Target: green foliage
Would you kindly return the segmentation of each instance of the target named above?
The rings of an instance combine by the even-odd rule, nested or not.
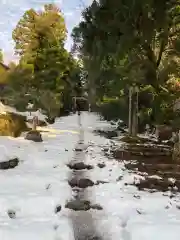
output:
[[[92,4],[82,12],[83,19],[78,26],[75,27],[72,34],[74,41],[73,52],[81,57],[84,67],[88,72],[87,85],[91,93],[91,88],[95,89],[93,96],[102,100],[104,96],[119,97],[124,94],[124,101],[128,100],[127,96],[129,86],[136,82],[140,89],[139,97],[140,101],[139,111],[140,109],[140,121],[144,119],[151,122],[163,122],[165,117],[168,121],[173,118],[172,109],[172,102],[180,96],[179,91],[171,89],[167,83],[172,78],[179,78],[180,74],[179,67],[180,57],[179,53],[180,21],[179,15],[180,11],[180,5],[179,1],[171,1],[163,0],[159,1],[149,0],[136,0],[118,1],[102,0],[98,1],[94,0]]]
[[[46,44],[53,45],[56,41],[59,45],[59,42],[63,43],[66,39],[66,29],[64,19],[60,10],[56,5],[52,4],[44,5],[44,9],[41,11],[35,11],[33,8],[25,12],[22,18],[21,18],[13,32],[13,37],[15,44],[16,52],[20,55],[24,57],[30,57],[34,58],[38,52],[38,50],[42,48],[42,43],[45,39]]]
[[[59,8],[54,4],[44,5],[44,9],[40,11],[36,11],[33,9],[27,10],[19,21],[13,32],[13,38],[15,42],[15,46],[16,54],[20,55],[20,60],[18,66],[11,66],[7,79],[8,79],[8,85],[2,94],[7,100],[9,104],[17,107],[18,109],[25,110],[29,101],[33,103],[35,107],[44,109],[48,115],[54,117],[59,115],[60,110],[64,105],[63,100],[68,98],[61,98],[65,94],[71,96],[76,82],[79,81],[80,75],[80,68],[78,63],[73,57],[64,47],[67,32],[63,15]],[[71,101],[69,97],[67,101]]]
[[[102,115],[105,119],[106,120],[118,120],[119,118],[125,122],[126,124],[128,121],[128,112],[126,111],[128,102],[123,98],[119,99],[109,99],[105,98],[104,101],[99,104],[98,105],[99,110]]]

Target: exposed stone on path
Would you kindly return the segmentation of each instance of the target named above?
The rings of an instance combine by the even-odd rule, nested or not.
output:
[[[100,168],[104,168],[106,166],[105,163],[99,163],[96,165]]]
[[[75,199],[77,200],[72,200],[66,203],[65,208],[68,208],[75,211],[87,211],[91,209],[98,210],[103,210],[102,206],[99,204],[91,204],[90,201],[86,200],[79,200]]]
[[[75,211],[86,211],[90,209],[90,201],[82,200],[71,200],[73,201],[69,201],[65,206],[65,208],[68,208]]]
[[[8,161],[0,162],[0,169],[3,170],[11,169],[16,167],[19,163],[19,159],[17,158],[13,158],[15,159],[11,159]]]
[[[93,166],[91,165],[87,165],[82,162],[77,162],[79,163],[70,164],[66,165],[71,169],[76,170],[82,170],[86,169],[89,170],[93,169]]]
[[[32,131],[29,131],[26,135],[25,139],[28,140],[30,140],[36,142],[42,142],[43,141],[42,138],[41,133],[38,131],[30,130]]]
[[[83,145],[83,141],[82,144],[80,141],[79,146],[76,146],[74,150],[74,151],[79,152],[81,152],[87,150],[88,146]]]
[[[71,187],[76,187],[83,188],[92,187],[94,184],[95,183],[91,180],[86,178],[78,179],[74,178],[68,181],[68,182]]]
[[[116,180],[116,182],[121,181],[123,178],[123,176],[119,176]]]
[[[84,150],[81,148],[76,147],[74,150],[75,151],[79,151],[77,152],[82,151]]]

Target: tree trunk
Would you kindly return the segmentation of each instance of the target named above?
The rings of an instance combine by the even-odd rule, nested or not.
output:
[[[88,100],[88,101],[90,105],[90,109],[92,110],[96,105],[96,92],[95,85],[91,82],[89,85]]]

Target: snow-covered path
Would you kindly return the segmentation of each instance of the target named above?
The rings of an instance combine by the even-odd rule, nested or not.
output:
[[[19,164],[16,168],[8,170],[0,170],[0,239],[5,240],[74,240],[74,229],[72,216],[85,220],[87,213],[90,214],[98,235],[104,240],[148,240],[165,239],[179,240],[180,230],[179,226],[180,222],[180,200],[179,196],[171,199],[161,193],[140,192],[133,186],[129,186],[125,184],[134,181],[135,175],[130,173],[124,169],[123,163],[115,160],[106,158],[102,151],[102,146],[110,144],[108,140],[100,136],[94,134],[93,131],[96,127],[107,127],[108,123],[99,121],[97,116],[93,114],[83,113],[81,118],[82,122],[82,130],[78,126],[78,117],[75,115],[61,118],[52,125],[52,129],[63,130],[69,130],[56,133],[43,133],[43,143],[33,143],[20,138],[15,139],[4,137],[0,137],[0,149],[3,161],[6,156],[11,157],[16,156],[21,160]],[[83,171],[83,178],[84,176],[94,181],[103,181],[108,183],[101,183],[92,187],[87,187],[85,197],[93,203],[102,205],[103,210],[90,210],[86,212],[78,212],[65,208],[66,202],[73,198],[73,193],[68,181],[73,171],[65,165],[71,162],[78,156],[74,150],[83,131],[83,135],[84,145],[89,147],[83,154],[84,163],[93,165],[94,169]],[[97,166],[100,163],[105,163],[105,167],[101,168]],[[14,218],[10,218],[8,213],[14,213]],[[57,209],[61,206],[61,210],[57,213]]]

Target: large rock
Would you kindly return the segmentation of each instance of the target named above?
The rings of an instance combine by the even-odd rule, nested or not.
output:
[[[28,130],[28,128],[26,124],[26,117],[21,115],[19,115],[15,113],[7,112],[9,113],[4,113],[0,114],[0,135],[3,136],[9,136],[16,137],[20,136],[21,133]]]
[[[26,135],[25,139],[28,140],[30,140],[36,142],[42,142],[42,140],[43,142],[42,137],[40,132],[35,130],[30,130],[32,131],[29,131]]]
[[[171,139],[173,131],[173,128],[171,126],[163,125],[157,125],[156,128],[156,135],[159,141],[167,140]]]
[[[19,159],[18,158],[14,158],[6,161],[1,161],[0,164],[0,169],[3,170],[11,169],[16,167],[19,163]]]

